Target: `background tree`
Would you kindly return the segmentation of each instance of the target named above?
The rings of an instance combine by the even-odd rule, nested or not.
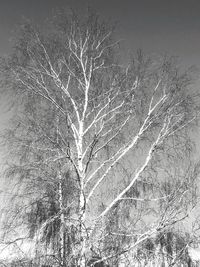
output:
[[[134,218],[134,212],[140,213],[138,227],[135,223],[131,234],[128,226],[126,230],[130,240],[124,243],[117,255],[124,254],[167,226],[183,219],[186,215],[180,205],[190,188],[185,189],[183,180],[179,191],[161,189],[164,183],[170,183],[171,189],[176,182],[174,170],[166,175],[167,166],[187,143],[187,128],[195,119],[197,107],[189,88],[191,81],[189,73],[181,74],[171,59],[154,60],[146,57],[139,51],[134,59],[124,65],[117,59],[118,43],[113,36],[113,30],[92,13],[83,18],[60,13],[51,24],[51,28],[46,30],[47,34],[37,31],[29,25],[24,26],[16,44],[13,54],[6,63],[9,86],[13,91],[19,104],[17,115],[13,119],[13,130],[7,132],[6,136],[15,164],[9,168],[8,175],[17,178],[24,190],[32,193],[31,201],[35,198],[35,203],[27,213],[36,227],[43,231],[47,243],[59,230],[60,242],[58,246],[60,253],[60,266],[66,266],[66,245],[71,243],[64,238],[69,225],[76,229],[76,235],[70,246],[68,256],[76,266],[85,266],[88,260],[89,251],[105,247],[105,239],[99,239],[99,235],[106,234],[107,220],[116,212],[115,227],[122,218],[124,206],[131,205],[132,211],[128,218]],[[159,199],[169,199],[160,203],[162,213],[143,227],[145,220],[150,213],[142,214],[144,206],[139,204],[139,199],[132,198],[146,198],[150,202],[153,195]],[[103,251],[101,261],[105,261],[116,256],[115,248],[108,253]],[[142,182],[150,179],[154,190],[146,190]],[[186,146],[178,160],[190,152],[190,146]],[[36,233],[34,225],[29,223],[32,233]],[[125,169],[127,173],[125,182],[122,174]],[[147,208],[152,212],[152,203]],[[41,196],[47,199],[40,202]],[[72,232],[68,231],[72,239]],[[65,176],[68,171],[71,175]],[[165,167],[160,170],[160,165]]]

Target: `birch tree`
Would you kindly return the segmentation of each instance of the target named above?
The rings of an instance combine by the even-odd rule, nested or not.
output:
[[[15,144],[15,152],[11,151],[14,155],[18,154],[21,159],[19,169],[24,171],[24,178],[29,187],[37,195],[35,184],[42,185],[61,181],[58,192],[60,206],[58,214],[62,225],[61,232],[68,223],[65,214],[65,210],[72,205],[71,222],[77,230],[76,242],[72,245],[71,252],[73,259],[77,259],[76,266],[86,266],[90,249],[95,248],[97,241],[101,242],[97,233],[104,233],[106,220],[110,215],[115,207],[132,198],[129,194],[139,182],[143,180],[150,170],[155,169],[162,180],[162,172],[158,171],[157,158],[161,164],[166,162],[166,157],[175,155],[176,148],[186,144],[185,140],[186,130],[193,122],[195,118],[196,107],[189,87],[191,82],[189,73],[181,74],[170,58],[155,60],[145,57],[140,50],[136,56],[127,63],[116,58],[120,51],[119,41],[114,38],[113,29],[109,27],[95,15],[91,14],[82,20],[74,15],[58,15],[53,24],[53,30],[47,30],[48,35],[38,31],[29,25],[25,26],[16,44],[13,54],[8,61],[9,77],[13,82],[11,87],[16,95],[16,100],[20,103],[15,121],[15,133],[11,132],[8,139],[11,147]],[[181,201],[184,190],[170,204],[172,209],[156,223],[150,224],[148,228],[131,239],[128,245],[123,247],[123,253],[133,248],[168,225],[172,224],[184,216],[182,210],[175,212],[175,202]],[[62,192],[65,172],[67,168],[71,171],[75,185],[75,196],[66,203],[61,200],[64,193],[66,198],[71,194]],[[61,260],[60,266],[66,266],[64,259],[64,245]],[[114,256],[112,251],[111,254],[104,257],[99,261],[105,261]],[[123,170],[127,170],[126,183],[121,175]],[[157,192],[156,198],[164,198],[168,196]],[[51,221],[48,219],[42,224],[46,225]],[[10,141],[17,138],[17,142]]]

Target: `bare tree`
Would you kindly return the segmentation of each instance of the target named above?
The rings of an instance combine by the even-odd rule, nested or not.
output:
[[[9,132],[7,139],[11,147],[15,146],[15,160],[17,154],[20,158],[19,175],[36,197],[45,188],[51,183],[57,183],[57,192],[59,207],[55,217],[45,218],[45,222],[40,225],[42,229],[58,216],[61,224],[60,228],[61,250],[61,266],[66,266],[63,236],[67,223],[65,212],[68,208],[73,207],[70,211],[70,222],[77,230],[76,241],[70,249],[77,266],[86,266],[88,251],[100,241],[99,234],[105,233],[106,220],[117,206],[123,207],[123,203],[129,201],[130,205],[134,206],[134,201],[138,201],[142,194],[131,195],[131,191],[136,193],[136,186],[151,174],[152,182],[155,177],[155,183],[164,177],[159,167],[166,164],[168,158],[174,159],[181,146],[186,145],[186,129],[195,119],[196,105],[189,88],[191,82],[189,73],[180,74],[172,59],[153,60],[146,57],[139,51],[134,59],[129,63],[123,65],[116,57],[118,50],[118,41],[114,40],[113,31],[95,15],[91,14],[85,19],[79,19],[74,14],[70,16],[60,14],[54,22],[54,28],[46,35],[26,25],[21,36],[16,44],[15,51],[8,63],[10,78],[13,82],[12,88],[17,94],[17,98],[21,103],[18,110],[19,119],[15,121],[15,133]],[[181,202],[186,190],[167,192],[165,196],[161,191],[157,190],[155,199],[169,199],[167,203],[166,212],[155,222],[147,224],[143,231],[131,233],[129,243],[124,245],[119,254],[123,254],[136,247],[151,236],[186,216],[180,207],[176,211],[176,204]],[[65,175],[67,168],[71,173],[71,180],[75,185],[75,195],[67,201],[63,201],[63,197],[67,198],[70,193],[64,192]],[[115,256],[115,252],[110,250],[110,255],[105,255],[98,261],[107,260]],[[128,172],[125,183],[122,173],[124,169]],[[190,149],[187,145],[183,152],[187,154]],[[153,201],[152,193],[146,201]],[[13,166],[14,176],[16,176],[16,166]],[[137,190],[141,191],[142,187],[138,185]],[[36,189],[43,185],[41,191]],[[124,212],[118,212],[119,217]],[[157,174],[158,180],[152,173]]]

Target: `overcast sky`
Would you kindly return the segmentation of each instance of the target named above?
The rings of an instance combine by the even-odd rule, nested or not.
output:
[[[101,14],[107,18],[112,18],[120,23],[120,30],[122,37],[126,39],[130,49],[143,48],[146,52],[167,53],[174,55],[179,56],[184,65],[196,65],[200,67],[200,0],[109,0],[0,0],[0,34],[1,38],[0,47],[0,55],[5,54],[9,52],[12,45],[11,39],[17,23],[21,22],[24,16],[36,22],[44,21],[46,17],[51,15],[53,9],[65,6],[69,6],[83,12],[83,8],[89,5],[97,10]]]

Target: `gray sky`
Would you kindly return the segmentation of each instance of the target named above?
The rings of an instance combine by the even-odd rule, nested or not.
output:
[[[107,18],[111,18],[117,21],[121,24],[120,28],[121,36],[126,39],[129,47],[134,50],[138,48],[143,48],[146,52],[167,53],[180,57],[184,65],[196,65],[200,67],[200,0],[0,0],[0,34],[1,38],[0,45],[0,55],[5,54],[9,52],[12,45],[11,39],[17,23],[21,23],[20,22],[24,16],[36,22],[44,21],[47,16],[51,15],[53,9],[64,6],[70,6],[82,12],[83,8],[89,5],[97,10],[101,14]]]

